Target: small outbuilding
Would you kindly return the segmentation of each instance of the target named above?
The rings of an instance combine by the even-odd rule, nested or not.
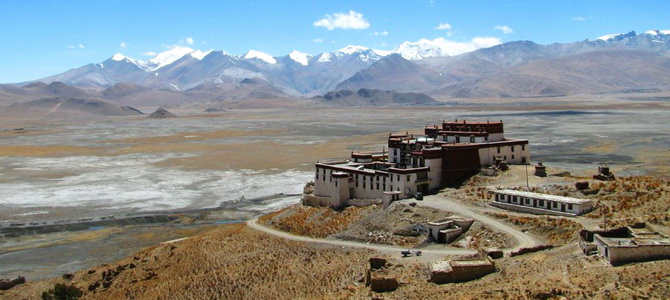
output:
[[[594,208],[593,201],[588,199],[582,199],[530,192],[513,190],[495,190],[492,204],[490,205],[500,208],[516,211],[538,214],[544,214],[566,216],[577,216],[592,211]]]
[[[595,231],[584,230],[580,232],[580,240],[579,244],[583,252],[588,255],[595,253],[607,260],[613,266],[634,262],[639,262],[663,259],[670,259],[670,239],[665,235],[657,231],[649,225],[644,223],[640,223],[631,226],[616,228],[611,230]]]
[[[470,228],[474,221],[474,219],[469,219],[463,218],[456,216],[452,216],[447,218],[432,222],[427,223],[429,237],[435,242],[440,243],[449,243],[455,240],[462,234]]]

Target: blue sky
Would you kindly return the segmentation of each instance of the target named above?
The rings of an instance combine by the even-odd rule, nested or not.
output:
[[[78,1],[3,0],[0,12],[0,58],[0,83],[18,82],[42,78],[90,63],[101,62],[118,52],[137,59],[149,59],[151,54],[165,51],[175,44],[202,50],[224,50],[232,54],[242,55],[249,49],[259,50],[278,57],[296,50],[314,55],[339,49],[349,45],[360,45],[389,51],[403,42],[442,38],[450,42],[467,44],[479,37],[495,38],[501,41],[530,40],[542,44],[577,41],[613,33],[642,32],[651,29],[670,30],[670,1],[550,1],[530,0],[508,1],[365,1],[322,1],[306,0],[284,1],[141,1]]]

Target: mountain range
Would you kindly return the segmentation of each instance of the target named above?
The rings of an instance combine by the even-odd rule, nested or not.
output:
[[[382,51],[360,46],[349,46],[339,50],[313,56],[296,51],[283,56],[272,56],[254,49],[239,57],[222,51],[203,52],[185,47],[175,47],[148,60],[137,60],[117,53],[103,62],[90,64],[48,77],[15,85],[0,85],[0,104],[55,97],[78,98],[92,97],[125,105],[143,106],[176,105],[192,102],[217,102],[229,100],[253,99],[312,98],[332,91],[368,89],[423,93],[441,98],[558,96],[576,94],[592,94],[622,92],[649,92],[670,90],[670,31],[651,30],[640,34],[633,32],[611,35],[569,43],[542,45],[529,41],[514,41],[450,57],[440,44],[425,40],[414,43],[405,42],[392,51]]]

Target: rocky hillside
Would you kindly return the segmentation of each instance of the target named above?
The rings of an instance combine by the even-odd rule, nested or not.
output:
[[[332,105],[347,106],[376,106],[399,105],[428,105],[437,103],[433,98],[421,93],[401,93],[389,91],[377,90],[362,88],[357,91],[345,90],[339,90],[334,92],[330,92],[322,96],[313,98],[314,99],[320,102]]]

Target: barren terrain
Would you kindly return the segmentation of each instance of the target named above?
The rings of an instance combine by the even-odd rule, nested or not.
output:
[[[529,176],[530,186],[574,187],[574,181],[590,177],[600,162],[608,162],[620,181],[590,184],[601,191],[594,196],[608,211],[609,225],[640,219],[667,226],[668,206],[668,178],[670,114],[666,103],[648,98],[629,100],[630,94],[557,98],[507,99],[442,100],[444,107],[248,109],[202,114],[202,110],[170,109],[180,117],[154,121],[143,117],[116,117],[93,120],[0,119],[0,220],[5,227],[14,222],[54,221],[135,213],[150,213],[231,205],[226,210],[213,214],[207,226],[274,211],[298,203],[298,197],[256,202],[249,199],[283,193],[301,193],[304,183],[313,179],[313,162],[346,157],[354,150],[380,150],[390,132],[421,132],[423,126],[437,124],[443,119],[504,120],[507,137],[530,139],[531,161],[544,161],[549,174],[560,174],[542,179]],[[147,258],[147,264],[130,270],[132,258],[110,263],[157,242],[190,236],[208,228],[199,223],[181,232],[179,228],[187,224],[158,224],[153,226],[93,228],[89,231],[0,240],[0,278],[28,275],[29,284],[0,294],[4,298],[34,297],[61,279],[35,280],[108,263],[91,274],[81,270],[71,282],[84,289],[96,281],[103,285],[102,271],[125,265],[109,286],[84,297],[140,297],[133,287],[157,297],[188,290],[201,300],[237,292],[240,298],[251,297],[249,291],[275,298],[357,298],[378,297],[358,282],[369,252],[283,241],[239,226],[222,226],[175,245],[175,249],[160,244],[137,255]],[[572,239],[576,225],[559,219],[509,214],[498,219],[562,248],[506,259],[497,264],[501,271],[470,283],[438,286],[426,282],[426,266],[410,264],[396,266],[406,279],[395,293],[384,295],[393,298],[467,298],[632,297],[668,298],[667,260],[614,268],[580,255]],[[516,168],[495,178],[477,177],[460,189],[446,189],[440,195],[484,213],[494,211],[485,204],[485,187],[524,187],[526,177],[522,169]],[[320,268],[341,272],[322,276],[324,287],[309,286],[313,274],[322,274]],[[363,209],[339,221],[342,229],[364,218]],[[602,216],[597,209],[589,218],[580,219],[579,225],[599,225]],[[165,280],[145,280],[148,272],[168,274]],[[302,226],[318,236],[334,234],[325,230]],[[325,250],[318,267],[308,262]],[[354,229],[348,233],[359,239],[366,231]],[[247,279],[243,291],[232,288]],[[486,234],[472,237],[482,241],[492,237]],[[273,282],[277,290],[267,291],[267,282]],[[550,230],[556,225],[567,227],[562,232]],[[233,281],[218,278],[227,271]],[[266,267],[278,261],[281,270]],[[290,288],[299,280],[301,290]],[[203,244],[208,252],[196,249]],[[323,212],[309,214],[323,216]]]

